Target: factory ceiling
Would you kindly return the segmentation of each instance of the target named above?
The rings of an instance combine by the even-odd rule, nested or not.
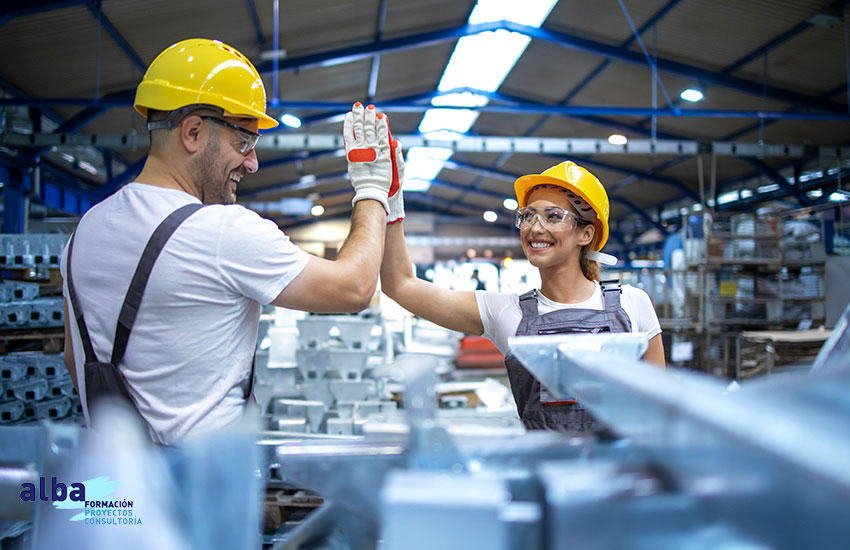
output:
[[[406,193],[409,211],[478,219],[486,209],[499,214],[495,224],[509,230],[513,214],[503,205],[517,176],[540,171],[568,157],[586,166],[606,185],[612,198],[613,246],[624,246],[646,229],[667,230],[664,213],[701,201],[728,208],[752,208],[768,200],[784,199],[789,207],[812,205],[829,197],[844,175],[843,153],[819,148],[849,143],[847,0],[559,0],[535,16],[528,7],[495,20],[475,11],[475,0],[60,0],[5,0],[0,7],[0,107],[3,111],[0,160],[9,174],[27,174],[32,166],[41,166],[35,200],[75,215],[137,175],[145,156],[145,146],[106,142],[125,136],[144,138],[143,120],[132,109],[133,89],[156,54],[178,40],[199,37],[221,39],[249,56],[263,75],[273,116],[291,115],[301,121],[299,129],[283,125],[263,138],[259,172],[245,179],[240,194],[285,228],[316,220],[308,215],[288,215],[273,211],[282,198],[309,198],[325,207],[325,217],[346,217],[351,209],[345,162],[337,148],[318,141],[301,149],[272,142],[273,136],[338,136],[344,111],[355,101],[370,102],[389,113],[394,134],[406,136],[409,145],[441,145],[423,191]],[[489,74],[480,85],[466,74],[450,75],[449,65],[461,62],[461,44],[488,35],[496,44],[472,56],[474,70]],[[58,136],[49,145],[28,146],[19,139],[48,133],[81,135],[104,140],[105,145],[64,145]],[[704,99],[690,103],[679,95],[688,88],[701,91]],[[434,105],[450,108],[448,119],[431,118]],[[626,137],[627,145],[608,146],[612,133]],[[772,150],[755,147],[765,144],[803,146]],[[508,12],[526,2],[501,2]]]

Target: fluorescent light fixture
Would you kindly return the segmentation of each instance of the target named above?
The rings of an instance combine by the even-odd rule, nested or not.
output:
[[[692,207],[692,209],[694,212],[698,212],[703,210],[703,208],[702,204],[698,203],[695,203]]]
[[[285,113],[280,118],[281,123],[289,127],[296,128],[300,128],[302,124],[301,119],[291,114]]]
[[[85,161],[80,161],[78,164],[80,169],[81,169],[93,175],[97,175],[97,169],[91,164]]]
[[[624,145],[629,141],[624,135],[618,134],[613,134],[608,137],[608,142],[612,145]]]
[[[850,200],[850,198],[846,193],[836,192],[835,192],[830,195],[828,200],[832,202],[841,202],[845,201]]]
[[[749,189],[745,189],[740,191],[740,198],[745,199],[753,196],[753,192]]]
[[[763,186],[758,187],[757,190],[758,193],[766,193],[775,191],[779,189],[780,188],[779,184],[773,183],[775,184],[770,184]]]
[[[503,202],[504,209],[505,208],[509,210],[516,210],[518,207],[518,202],[514,199],[510,198],[506,198]]]
[[[325,209],[322,205],[314,205],[311,209],[310,213],[314,216],[320,216],[324,213]]]
[[[498,220],[498,216],[495,211],[488,210],[483,213],[483,218],[486,222],[492,223]]]
[[[719,204],[724,204],[732,202],[739,199],[739,193],[737,190],[722,194],[718,197],[717,202]]]
[[[688,88],[681,92],[680,97],[684,100],[691,102],[696,102],[700,101],[704,98],[704,94],[698,89]]]
[[[816,189],[816,190],[809,191],[809,192],[805,194],[810,198],[818,198],[822,196],[824,192],[820,189]]]

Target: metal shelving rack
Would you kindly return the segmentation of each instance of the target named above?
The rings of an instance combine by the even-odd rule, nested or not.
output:
[[[816,327],[824,322],[823,276],[825,259],[824,224],[819,218],[763,213],[703,213],[689,215],[682,221],[683,269],[664,269],[618,270],[621,282],[639,287],[647,292],[655,305],[666,340],[668,361],[676,365],[737,379],[746,369],[741,363],[741,332]]]

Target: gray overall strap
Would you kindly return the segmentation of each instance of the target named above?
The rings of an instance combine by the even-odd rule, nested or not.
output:
[[[618,281],[607,281],[599,283],[603,294],[604,310],[566,307],[540,314],[538,307],[539,292],[531,291],[520,296],[519,304],[522,315],[516,331],[517,336],[573,334],[595,334],[601,332],[628,332],[632,329],[630,320],[620,301],[621,289]],[[506,369],[519,416],[527,429],[542,429],[573,432],[586,432],[601,429],[603,425],[573,396],[556,397],[550,394],[512,353],[506,355]]]
[[[74,231],[68,244],[67,267],[66,271],[68,280],[69,297],[74,311],[74,315],[77,323],[84,351],[86,363],[96,362],[97,358],[93,348],[86,324],[85,323],[80,303],[74,287],[71,266],[71,260],[74,240],[76,233]]]
[[[538,309],[537,290],[533,289],[519,296],[519,304],[523,319],[524,318],[529,317],[533,317],[538,315]]]
[[[130,284],[117,321],[114,346],[110,362],[117,367],[123,358],[127,345],[150,274],[160,253],[169,239],[177,228],[191,215],[204,206],[198,203],[191,203],[177,209],[162,221],[151,236],[140,259]]]
[[[621,304],[620,300],[622,292],[622,290],[619,279],[612,279],[610,280],[600,281],[600,285],[602,292],[606,311],[612,311],[620,308]]]
[[[116,379],[107,391],[117,393],[129,401],[138,414],[138,409],[129,394],[123,376],[118,366],[123,357],[142,297],[153,266],[166,242],[183,221],[204,205],[193,203],[184,206],[171,213],[157,228],[149,239],[132,279],[119,316],[111,360],[107,364],[99,362],[95,353],[85,321],[80,301],[73,284],[72,263],[73,244],[76,232],[71,237],[68,248],[66,271],[68,279],[69,294],[78,326],[85,355],[85,372],[88,381],[89,369],[108,366],[116,374],[108,375]],[[101,395],[91,395],[87,384],[86,395],[93,402]]]

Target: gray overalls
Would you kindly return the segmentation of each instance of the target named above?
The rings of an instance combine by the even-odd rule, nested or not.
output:
[[[631,332],[631,321],[620,303],[621,289],[618,280],[601,282],[605,310],[579,309],[562,309],[543,314],[538,313],[537,289],[519,296],[519,301],[522,317],[516,332],[516,336],[614,332]],[[590,431],[605,428],[580,404],[573,400],[557,401],[510,352],[505,361],[512,391],[520,418],[527,429],[539,429],[576,432]]]

